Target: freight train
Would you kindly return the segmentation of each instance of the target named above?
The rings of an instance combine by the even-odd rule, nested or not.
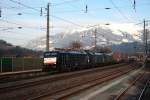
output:
[[[43,61],[44,59],[43,67],[43,71],[48,71],[55,70],[60,72],[69,71],[84,69],[96,67],[101,66],[117,63],[116,62],[119,62],[117,57],[117,61],[114,59],[116,56],[114,57],[112,53],[98,53],[90,51],[48,51],[50,52],[45,52],[44,54]]]

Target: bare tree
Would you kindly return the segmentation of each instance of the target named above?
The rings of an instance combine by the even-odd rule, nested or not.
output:
[[[97,46],[95,47],[94,47],[90,50],[96,51],[94,52],[104,53],[108,53],[112,52],[112,51],[110,47],[105,47]]]
[[[69,48],[73,49],[74,50],[78,50],[82,48],[83,46],[81,42],[78,41],[74,41],[70,43]]]
[[[102,53],[108,53],[112,52],[111,48],[109,47],[103,47],[101,50]]]

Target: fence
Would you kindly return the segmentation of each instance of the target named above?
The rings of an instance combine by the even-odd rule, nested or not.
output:
[[[42,58],[0,58],[0,72],[6,72],[21,71],[35,69],[41,69],[42,68],[42,64],[43,62]]]

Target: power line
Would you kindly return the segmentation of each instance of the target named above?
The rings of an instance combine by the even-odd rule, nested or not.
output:
[[[41,11],[39,10],[29,6],[17,1],[13,0],[8,0],[10,1],[17,4],[27,8],[32,9],[39,12]]]
[[[20,24],[12,22],[2,19],[0,19],[0,21],[10,24],[17,25],[18,27],[0,27],[0,29],[9,28],[19,28],[19,27],[24,26],[21,28],[26,28],[37,29],[35,30],[40,29],[43,31],[46,31],[46,28],[44,27],[33,27],[27,26]],[[64,26],[50,26],[50,28],[67,28]]]
[[[30,9],[28,8],[22,7],[24,8],[13,6],[8,7],[6,6],[7,7],[4,6],[0,8],[7,9]],[[145,5],[149,6],[150,4],[150,3],[139,3],[141,4],[136,4],[136,6],[145,6]],[[118,8],[122,8],[131,7],[126,5],[124,6],[117,6]],[[42,7],[43,8],[45,7],[40,6],[39,7],[37,6],[35,7],[31,7],[35,9],[38,8],[39,8],[39,12],[41,8]],[[98,9],[104,9],[102,8],[95,8]],[[128,1],[131,3],[131,0]],[[73,5],[71,4],[70,4],[71,6]],[[116,7],[111,7],[114,8]],[[91,9],[94,10],[96,9]],[[74,7],[75,7],[75,6],[74,5]],[[76,5],[76,7],[77,7],[77,6]]]
[[[133,2],[131,0],[127,0],[131,3],[131,6],[135,15],[136,19],[139,20],[140,20],[140,18],[137,13],[136,11],[137,10],[133,8]]]
[[[40,11],[41,14],[41,7],[39,7],[39,10],[34,7],[31,7],[21,3],[17,1],[14,1],[14,0],[10,0],[11,2],[16,3],[20,5],[21,4],[21,6],[28,8],[28,9],[33,9],[39,12]],[[84,10],[79,10],[79,11],[75,10],[75,11],[59,11],[63,13],[63,12],[71,12],[72,13],[72,12],[79,12],[79,11],[84,11]],[[67,1],[65,1],[63,3],[65,3],[65,2],[67,3],[67,2],[72,2],[76,0],[67,0]],[[92,10],[94,11],[98,9],[90,9],[88,8],[89,11]],[[132,1],[131,0],[128,1],[132,4]],[[122,7],[117,6],[118,8],[122,8]],[[140,18],[136,16],[138,20]],[[12,7],[10,9],[13,9],[14,7]],[[61,4],[61,3],[58,3],[58,4]],[[25,14],[28,14],[28,13],[25,13]],[[141,6],[141,4],[139,6]],[[43,9],[44,7],[42,7]],[[31,14],[29,14],[30,16]],[[129,19],[128,17],[127,19]],[[83,1],[83,0],[80,1]],[[75,7],[76,8],[76,7]],[[115,7],[114,7],[115,8]],[[18,9],[18,8],[17,9]],[[98,8],[99,9],[99,8]],[[104,9],[104,8],[103,8]],[[126,16],[127,17],[127,16]]]
[[[26,38],[20,38],[10,37],[4,36],[0,36],[2,38],[13,39],[21,41],[23,40],[27,41],[25,40],[29,38],[24,39]]]
[[[1,31],[5,31],[15,29],[12,27],[6,27],[8,28],[4,28],[0,30]]]
[[[89,9],[87,2],[87,0],[86,1],[85,3],[85,0],[81,0],[81,4],[85,7],[84,10],[85,13],[87,13]]]
[[[29,13],[29,12],[21,11],[21,13],[15,13],[15,15],[20,15],[20,14],[23,15],[23,14],[30,15],[30,16],[37,15],[37,14],[34,14],[34,13]],[[14,9],[8,9],[8,10],[11,10],[15,12],[19,12]],[[18,8],[19,9],[19,8]],[[13,15],[14,15],[14,14]],[[38,15],[39,15],[39,14]]]
[[[134,0],[133,2],[130,0],[128,1],[131,3],[132,7],[136,13],[136,7],[135,9],[136,5],[136,1]]]
[[[132,1],[130,0],[129,1],[132,5]]]
[[[85,27],[83,26],[82,26],[73,22],[59,17],[52,15],[51,16],[55,18],[63,21],[74,25],[80,27]]]
[[[52,6],[57,6],[70,3],[76,2],[81,0],[66,0],[68,1],[60,2],[61,3],[52,4]]]
[[[79,12],[83,12],[85,10],[80,9],[82,10],[63,10],[55,11],[55,13],[72,13]],[[33,13],[32,13],[21,11],[23,15],[24,14],[29,15],[33,15]],[[9,8],[2,8],[4,9],[13,10],[11,11],[16,11],[17,12],[15,8],[11,7]],[[41,7],[40,10],[40,16],[43,15],[43,7]],[[16,9],[20,9],[22,8],[18,8]],[[90,10],[94,10],[96,9],[92,9]],[[27,7],[27,9],[28,9],[28,8]],[[45,13],[44,12],[44,14],[45,14]],[[37,15],[37,14],[36,13],[36,15]]]
[[[10,1],[17,4],[22,6],[36,11],[41,12],[40,10],[34,8],[29,6],[17,1],[13,0],[8,0]],[[52,15],[49,15],[55,18],[63,21],[77,26],[80,27],[84,27],[71,21],[67,20],[63,18]]]
[[[11,24],[22,26],[21,24],[16,23],[12,22],[2,19],[0,19],[0,21],[5,22]]]
[[[38,29],[42,30],[42,28],[38,27],[31,27],[20,24],[6,20],[2,19],[0,19],[0,21],[10,24],[16,25],[20,27],[29,28],[34,29]]]
[[[8,38],[17,40],[25,40],[30,38],[24,38],[26,37],[20,38],[21,37],[15,38],[17,37],[12,37],[2,36],[2,34],[0,34],[1,39],[2,38],[5,37],[3,38]],[[7,30],[7,31],[4,31],[2,32],[6,34],[6,32],[9,34],[10,33],[11,34],[16,34],[18,36],[24,36],[24,33],[21,33],[10,31]],[[12,36],[14,35],[10,35]],[[18,38],[19,38],[20,39],[18,39]]]
[[[89,13],[90,10],[92,10],[94,11],[98,9],[89,9],[87,3],[87,0],[86,1],[86,2],[82,2],[86,0],[81,0],[81,1],[85,8],[78,11],[78,13],[80,11],[84,12],[82,13],[87,13],[88,10],[88,16],[89,15],[93,17],[96,17],[92,15]],[[79,7],[72,4],[70,4],[71,7],[81,9]],[[72,12],[77,12],[77,11],[69,11]],[[104,8],[99,8],[102,9],[106,9]],[[82,25],[81,27],[83,27]],[[79,25],[79,27],[80,27],[80,26]]]
[[[118,6],[116,6],[116,4],[112,1],[114,0],[109,0],[114,7],[120,14],[122,16],[127,20],[130,22],[130,19],[120,10]]]

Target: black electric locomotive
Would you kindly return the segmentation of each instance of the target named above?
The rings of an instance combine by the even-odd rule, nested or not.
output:
[[[84,66],[88,65],[89,59],[88,55],[84,52],[71,51],[67,52],[69,51],[65,52],[67,51],[52,51],[50,52],[45,52],[44,55],[44,63],[43,70],[46,71],[51,70],[66,71],[74,70],[79,69],[83,69]]]

